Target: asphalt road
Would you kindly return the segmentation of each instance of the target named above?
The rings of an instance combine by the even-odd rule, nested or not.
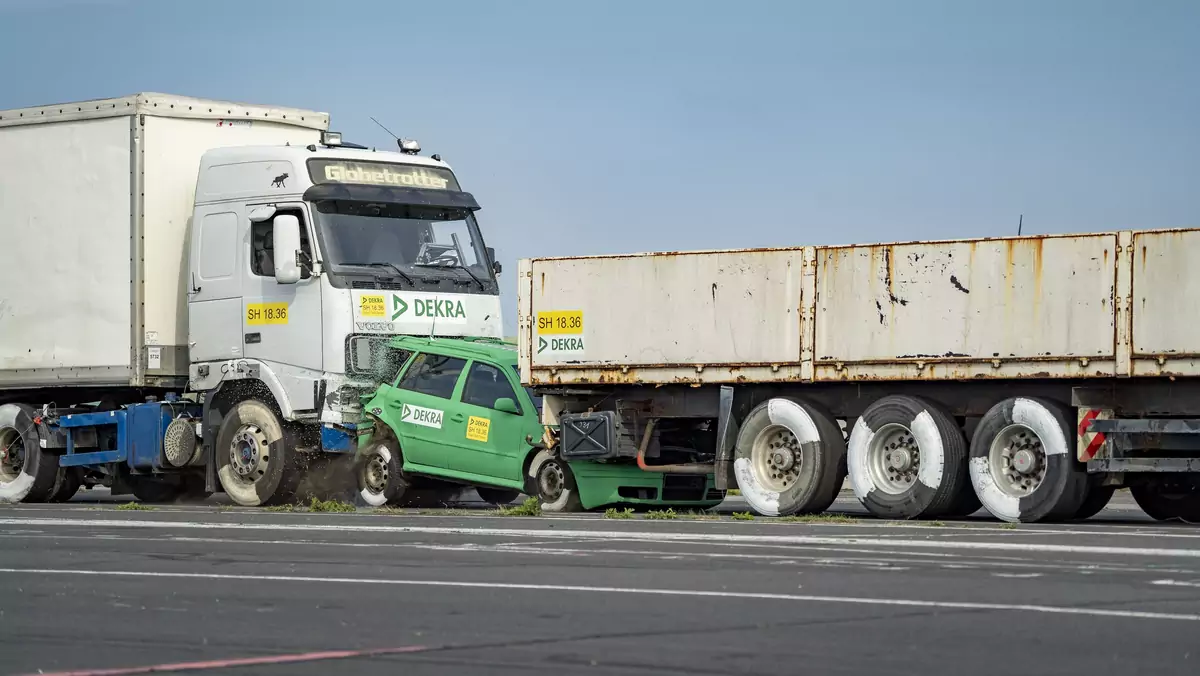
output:
[[[944,525],[828,522],[611,520],[593,516],[534,518],[414,514],[302,514],[230,509],[211,505],[124,512],[109,503],[86,502],[57,506],[11,506],[0,509],[0,673],[133,674],[187,662],[193,671],[229,674],[788,674],[1087,674],[1136,669],[1140,675],[1197,673],[1200,658],[1193,639],[1200,626],[1200,532],[1187,526],[1149,523],[1115,509],[1089,524],[1008,527],[978,519]]]

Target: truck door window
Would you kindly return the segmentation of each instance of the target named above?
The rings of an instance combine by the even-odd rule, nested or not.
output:
[[[519,404],[514,391],[501,369],[495,366],[481,362],[474,362],[469,370],[462,396],[462,403],[493,409],[496,401],[503,398],[507,398]]]
[[[251,223],[250,261],[252,273],[257,276],[274,277],[273,220]],[[307,225],[303,214],[300,210],[281,210],[277,211],[276,215],[285,214],[295,215],[300,221],[300,228],[301,250],[313,260]],[[311,275],[308,270],[302,269],[301,279],[308,279]]]
[[[452,397],[457,382],[466,362],[462,359],[423,353],[413,359],[399,385],[399,389],[406,390],[441,398],[448,399]]]

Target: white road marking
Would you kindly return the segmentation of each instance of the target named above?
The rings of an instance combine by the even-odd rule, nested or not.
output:
[[[1055,614],[1134,619],[1200,622],[1200,614],[1178,613],[1078,607],[905,599],[721,591],[711,590],[617,587],[438,580],[408,580],[373,578],[338,578],[302,576],[151,572],[147,571],[111,571],[74,569],[0,568],[0,574],[43,576],[51,575],[74,576],[189,579],[218,580],[236,582],[273,582],[319,584],[353,584],[393,586],[502,589],[532,591],[549,591],[758,600],[773,600],[797,602],[909,607],[941,609],[998,611]]]
[[[995,572],[991,574],[994,577],[1012,579],[1024,579],[1037,578],[1043,575],[1040,573],[1003,573]]]
[[[1200,581],[1187,581],[1166,579],[1152,581],[1150,584],[1161,586],[1190,587],[1200,587]]]
[[[1043,543],[977,542],[954,540],[903,540],[850,536],[781,536],[756,534],[694,533],[645,531],[638,532],[622,531],[552,530],[504,528],[402,526],[381,526],[356,524],[208,523],[204,522],[108,519],[63,519],[49,518],[15,519],[0,519],[0,525],[13,525],[106,528],[131,528],[313,532],[356,532],[441,535],[466,535],[480,537],[546,538],[576,538],[582,541],[599,540],[620,540],[668,543],[674,542],[803,545],[819,545],[1020,552],[1029,553],[1200,558],[1200,549],[1181,549],[1047,544]]]

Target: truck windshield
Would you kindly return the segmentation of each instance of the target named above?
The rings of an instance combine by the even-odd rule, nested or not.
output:
[[[315,204],[323,247],[323,261],[334,268],[371,268],[377,271],[377,276],[398,277],[414,287],[421,280],[434,283],[449,281],[462,285],[476,285],[484,291],[495,283],[475,217],[470,210],[388,203],[376,203],[339,200],[322,200]]]

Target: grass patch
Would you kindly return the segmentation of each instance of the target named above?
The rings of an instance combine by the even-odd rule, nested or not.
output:
[[[733,520],[746,521],[751,521],[755,519],[755,516],[750,512],[734,512],[731,517]]]
[[[930,521],[924,523],[924,525],[932,527],[945,527],[946,523],[942,521],[938,520]]]
[[[740,489],[728,489],[726,493],[728,497],[729,496],[739,496],[742,494],[741,493]]]
[[[807,514],[805,515],[795,515],[780,517],[777,521],[791,523],[819,523],[842,524],[857,523],[859,519],[852,516],[837,514]]]
[[[619,510],[611,507],[604,511],[604,518],[609,519],[630,519],[634,517],[634,510],[631,508],[627,508]]]
[[[308,506],[309,511],[314,512],[343,513],[351,513],[357,511],[355,506],[349,503],[337,500],[320,500],[314,497]]]
[[[720,515],[715,511],[707,510],[709,511],[692,511],[681,513],[680,518],[692,520],[720,520]]]
[[[117,510],[128,511],[153,511],[155,507],[135,502],[129,502],[115,506]]]
[[[665,510],[651,510],[646,513],[645,518],[651,520],[670,520],[677,519],[678,515],[672,507]]]
[[[1019,524],[1011,522],[1004,522],[999,525],[999,528],[1004,529],[1017,529]]]
[[[265,507],[264,511],[271,512],[293,512],[297,510],[297,505],[291,504],[282,504]]]
[[[524,502],[516,506],[506,506],[498,509],[497,513],[503,516],[518,516],[533,517],[540,516],[542,513],[540,500],[535,497],[528,497]]]

